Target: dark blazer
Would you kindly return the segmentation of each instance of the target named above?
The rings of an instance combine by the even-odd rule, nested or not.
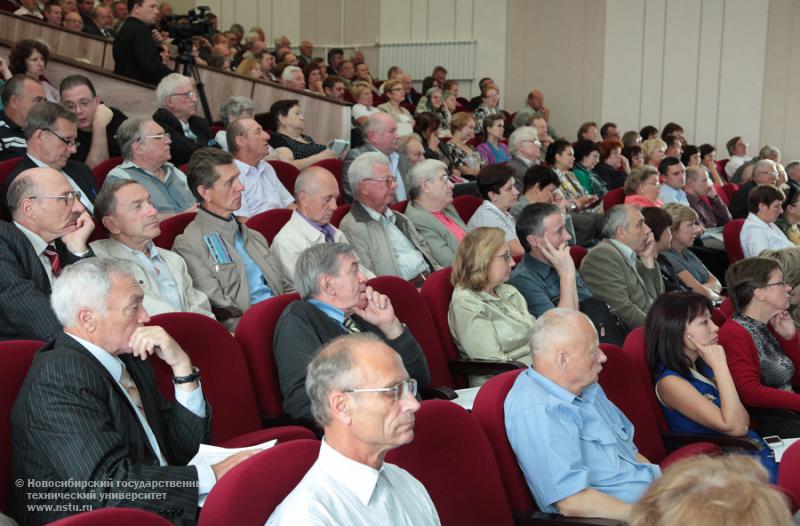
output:
[[[189,126],[192,131],[197,137],[197,141],[191,139],[185,136],[181,123],[174,115],[164,108],[159,108],[153,115],[153,120],[161,126],[170,134],[171,140],[171,144],[170,148],[171,154],[171,162],[178,167],[183,164],[188,162],[191,155],[194,151],[202,147],[213,146],[217,146],[216,140],[214,141],[210,126],[206,120],[200,117],[194,116],[189,119]]]
[[[739,190],[734,195],[731,201],[729,208],[730,213],[733,219],[745,219],[748,215],[749,212],[748,207],[748,199],[750,191],[758,185],[752,180],[740,186]]]
[[[61,332],[61,326],[50,305],[51,287],[46,273],[29,240],[14,224],[0,221],[0,340],[27,339],[49,340]],[[58,239],[55,244],[63,266],[82,259],[72,255]]]
[[[185,465],[197,451],[199,444],[210,437],[210,407],[206,404],[206,418],[199,418],[181,405],[164,399],[159,395],[151,365],[127,355],[120,356],[139,390],[147,419],[169,466],[161,466],[146,437],[134,409],[125,396],[122,388],[92,354],[67,334],[62,333],[37,353],[11,413],[12,437],[12,477],[24,480],[94,482],[95,487],[63,490],[84,493],[91,491],[139,494],[136,500],[117,495],[102,499],[83,498],[67,499],[40,495],[29,503],[90,505],[95,509],[103,507],[135,507],[159,514],[176,522],[190,523],[196,520],[198,490],[195,483],[198,479],[196,467]],[[39,490],[23,486],[12,488],[11,505],[15,518],[23,525],[49,522],[74,513],[67,511],[28,511],[26,492],[62,490]],[[162,486],[136,487],[130,484],[164,481],[177,483]],[[148,492],[161,492],[160,496],[152,498],[143,497]]]
[[[378,150],[366,141],[361,147],[350,149],[344,160],[342,173],[343,179],[343,186],[346,202],[352,202],[354,198],[353,189],[351,189],[348,174],[349,168],[353,161],[359,156],[365,153],[378,152]],[[399,173],[402,177],[407,191],[409,187],[407,176],[411,164],[405,154],[399,153],[398,163],[397,167]]]
[[[149,84],[156,85],[160,80],[171,72],[169,68],[163,64],[160,53],[160,49],[153,39],[151,32],[151,27],[135,17],[128,17],[119,29],[113,43],[114,73]]]
[[[84,195],[93,203],[98,192],[95,180],[90,169],[85,164],[77,161],[69,160],[62,170],[78,185]],[[0,209],[4,219],[9,220],[11,216],[7,201],[8,190],[12,182],[20,172],[37,167],[33,160],[26,154],[5,180],[0,188]]]
[[[283,400],[284,411],[293,418],[312,419],[308,396],[305,389],[305,383],[307,367],[322,345],[335,338],[347,334],[347,330],[308,301],[298,300],[291,303],[280,316],[275,329],[273,346]],[[387,340],[380,329],[354,314],[352,318],[361,332],[370,332],[379,336],[401,356],[404,365],[409,375],[417,380],[420,388],[427,386],[431,380],[425,356],[407,327],[400,336],[393,340]]]

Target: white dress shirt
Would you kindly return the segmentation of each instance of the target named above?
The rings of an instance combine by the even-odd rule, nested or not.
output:
[[[740,235],[740,242],[743,253],[746,258],[757,256],[763,251],[769,249],[775,250],[794,247],[796,246],[786,236],[776,224],[772,223],[768,224],[763,221],[754,214],[749,213],[743,225]]]
[[[240,172],[240,180],[244,187],[242,198],[241,207],[235,215],[250,217],[264,211],[279,208],[285,208],[290,204],[294,202],[294,198],[279,180],[275,171],[270,164],[262,160],[254,167],[242,162],[237,159],[235,163]]]
[[[437,512],[427,492],[420,482],[403,469],[385,462],[378,470],[345,457],[334,449],[322,439],[319,457],[301,481],[276,509],[267,521],[267,526],[343,525],[354,526],[423,526],[440,524]]]

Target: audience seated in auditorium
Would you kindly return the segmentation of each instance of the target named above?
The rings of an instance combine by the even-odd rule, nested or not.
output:
[[[291,526],[301,523],[384,524],[410,524],[422,526],[436,526],[440,524],[437,512],[424,486],[405,470],[383,461],[386,452],[413,441],[414,413],[421,407],[416,398],[417,380],[411,378],[397,353],[371,333],[339,337],[325,345],[309,365],[306,383],[314,420],[325,430],[318,459],[295,488],[276,509],[267,521],[268,526]]]
[[[237,216],[243,221],[259,213],[276,208],[288,208],[292,209],[296,207],[291,193],[286,189],[278,178],[274,168],[264,160],[269,151],[269,135],[253,118],[240,118],[231,123],[228,127],[227,137],[235,163],[240,172],[239,182],[244,186],[241,207],[237,212]]]
[[[52,283],[64,267],[82,258],[93,255],[86,242],[94,227],[90,215],[86,212],[66,178],[58,171],[48,168],[32,168],[21,173],[10,186],[8,197],[14,223],[0,222],[0,269],[0,320],[0,340],[27,339],[48,340],[56,335],[61,327],[49,303]]]
[[[16,42],[9,52],[9,69],[15,75],[19,75],[24,74],[32,78],[40,81],[44,89],[47,100],[53,102],[59,102],[59,94],[58,90],[45,76],[45,74],[50,53],[50,46],[42,40],[36,39],[24,39]]]
[[[594,141],[585,139],[579,141],[575,144],[573,149],[575,158],[572,171],[583,189],[588,194],[601,197],[607,192],[607,188],[605,184],[598,176],[594,170],[600,160],[600,149],[598,143]]]
[[[196,217],[175,240],[173,249],[184,258],[195,287],[208,296],[214,316],[232,331],[244,313],[251,305],[284,292],[279,266],[269,249],[266,239],[259,233],[246,227],[233,213],[241,207],[243,186],[239,180],[239,171],[231,154],[219,149],[204,147],[193,154],[189,164],[189,188],[200,203]]]
[[[126,120],[117,130],[117,138],[124,161],[108,173],[106,180],[121,179],[133,179],[146,188],[161,220],[178,213],[195,211],[197,204],[187,183],[186,175],[170,162],[170,147],[171,135],[153,120],[145,117],[137,117]]]
[[[354,200],[349,212],[341,221],[340,228],[351,242],[363,265],[378,275],[395,275],[407,280],[419,288],[431,272],[441,267],[433,257],[427,242],[405,215],[388,207],[395,195],[397,183],[392,173],[390,159],[381,152],[368,152],[357,157],[350,166],[347,176],[354,191]]]
[[[408,159],[409,169],[425,159],[425,150],[420,138],[415,134],[411,134],[399,138],[397,147],[399,155],[403,155]]]
[[[399,135],[406,135],[412,133],[414,120],[410,112],[405,108],[401,106],[406,96],[406,91],[402,80],[394,79],[385,81],[382,87],[383,94],[389,100],[378,106],[378,109],[390,115],[397,123]]]
[[[475,137],[474,129],[476,125],[475,119],[471,113],[465,112],[460,112],[453,115],[451,122],[452,139],[448,142],[444,142],[440,146],[441,153],[446,157],[446,161],[449,165],[458,170],[462,177],[469,180],[475,180],[484,162],[478,151],[470,145],[469,141]]]
[[[508,140],[508,147],[511,158],[508,163],[514,170],[515,185],[518,191],[523,192],[523,179],[526,172],[531,166],[539,164],[542,145],[538,138],[538,133],[535,128],[528,126],[523,126],[514,130]]]
[[[485,134],[485,141],[476,148],[486,164],[492,164],[508,162],[511,158],[508,147],[503,141],[505,129],[505,123],[503,114],[495,114],[487,116],[484,120],[483,127]]]
[[[400,154],[397,149],[399,136],[397,123],[388,115],[384,113],[376,113],[367,117],[367,121],[363,128],[365,144],[358,148],[351,149],[346,155],[343,168],[343,184],[345,193],[348,199],[355,199],[356,189],[351,184],[349,174],[353,162],[360,156],[366,153],[378,152],[387,156],[390,162],[391,174],[394,178],[396,185],[394,196],[397,201],[408,200],[408,189],[407,176],[409,168],[409,160],[404,154]]]
[[[594,296],[608,303],[614,313],[631,329],[644,324],[646,313],[657,296],[664,291],[659,265],[656,260],[657,254],[655,240],[641,213],[634,206],[618,205],[607,211],[603,220],[601,235],[604,239],[584,256],[580,269],[580,274],[593,292]]]
[[[703,167],[697,166],[691,166],[686,169],[686,183],[684,188],[689,205],[697,212],[700,223],[705,228],[721,227],[731,220],[731,215],[729,210],[718,194],[714,185],[710,183],[709,176]]]
[[[525,106],[517,111],[516,112],[512,121],[512,128],[516,130],[522,127],[531,126],[533,117],[539,111],[534,107],[535,105],[537,96],[541,95],[543,100],[543,96],[538,90],[533,90],[527,95]]]
[[[299,105],[299,101],[294,99],[276,101],[270,108],[270,135],[269,144],[274,148],[287,148],[291,154],[291,162],[298,170],[302,170],[324,159],[336,158],[336,153],[322,144],[316,143],[312,137],[304,133],[304,117]]]
[[[65,12],[63,19],[63,28],[71,30],[79,33],[83,31],[84,23],[79,12],[76,10]]]
[[[600,137],[601,141],[611,140],[615,140],[620,141],[621,139],[620,131],[616,123],[612,122],[605,122],[600,128]]]
[[[369,116],[380,111],[377,107],[373,106],[373,93],[372,91],[374,87],[363,82],[357,82],[352,87],[351,92],[355,103],[352,108],[352,120],[355,125],[363,127],[366,123]]]
[[[94,241],[90,245],[95,254],[127,260],[131,263],[130,270],[144,292],[143,306],[150,316],[168,312],[193,312],[213,317],[207,296],[194,287],[185,262],[180,256],[169,250],[155,246],[153,240],[161,233],[157,210],[153,207],[148,191],[134,180],[116,179],[104,185],[96,200],[95,217],[109,233],[109,238]]]
[[[707,298],[692,292],[674,292],[660,296],[648,312],[644,333],[647,351],[647,359],[654,382],[656,394],[669,430],[675,433],[725,435],[748,438],[760,445],[759,457],[764,467],[770,471],[772,482],[777,482],[777,466],[773,452],[755,432],[749,430],[750,417],[740,400],[730,372],[723,347],[718,344],[718,328],[711,317],[712,304]]]
[[[454,184],[449,179],[446,165],[439,160],[424,160],[412,168],[408,173],[409,191],[409,201],[405,214],[425,240],[436,263],[442,267],[450,266],[460,243],[468,232],[468,228],[452,205]]]
[[[500,95],[499,94],[499,89],[495,83],[486,83],[481,89],[481,103],[474,109],[475,129],[475,134],[480,135],[486,133],[484,122],[486,118],[492,115],[503,115],[502,111],[499,106]]]
[[[593,171],[597,176],[605,185],[608,190],[623,187],[630,169],[628,161],[622,154],[623,143],[616,139],[606,139],[598,143],[600,155],[599,162],[595,167]]]
[[[523,180],[522,194],[518,197],[518,202],[510,208],[510,213],[516,219],[528,204],[537,203],[550,203],[555,204],[564,211],[567,212],[568,204],[560,190],[561,181],[553,170],[545,165],[532,165],[525,173]],[[572,217],[569,213],[566,217],[566,226],[574,245],[574,228],[572,224]]]
[[[565,140],[557,140],[550,145],[547,152],[545,161],[551,166],[558,176],[561,181],[561,190],[568,201],[576,206],[572,210],[578,212],[592,208],[599,203],[599,198],[586,192],[573,172],[575,157],[574,150],[571,144]]]
[[[18,0],[19,8],[12,12],[14,15],[32,17],[40,20],[44,19],[42,11],[36,0]]]
[[[800,283],[800,250],[792,249],[783,249],[779,250],[767,250],[762,253],[761,257],[770,258],[777,260],[783,273],[783,279],[792,289],[788,311],[794,321],[796,326],[800,327],[800,308],[797,307],[800,305],[800,294],[795,294],[795,289]]]
[[[665,291],[669,292],[678,290],[685,291],[690,289],[678,279],[677,274],[668,260],[664,258],[663,254],[670,249],[672,238],[672,216],[661,207],[645,207],[640,209],[646,225],[651,230],[655,244],[655,252]]]
[[[582,124],[579,128],[577,134],[577,142],[584,141],[598,142],[601,138],[599,132],[598,126],[596,122],[591,121],[587,121]]]
[[[788,311],[792,288],[784,279],[780,264],[777,260],[763,257],[751,257],[732,264],[726,273],[726,283],[735,314],[722,325],[719,334],[720,344],[725,348],[729,368],[742,402],[748,407],[777,408],[800,410],[800,397],[795,390],[800,383],[800,343],[797,337],[797,329]],[[800,419],[783,417],[776,419],[765,418],[759,422],[759,433],[763,436],[776,434],[782,437],[800,437]]]
[[[572,238],[566,226],[564,209],[555,204],[540,202],[525,206],[516,222],[516,231],[520,242],[526,253],[513,271],[509,281],[525,298],[530,314],[538,317],[551,308],[564,308],[579,309],[579,302],[592,297],[592,292],[578,273],[571,255],[568,241]]]
[[[775,223],[783,211],[782,205],[785,197],[782,191],[768,184],[755,187],[748,195],[748,207],[749,213],[740,233],[740,240],[742,251],[745,257],[758,256],[763,250],[770,249],[774,250],[788,248],[795,246]]]
[[[659,207],[663,206],[663,202],[659,199],[659,194],[661,186],[657,169],[648,163],[632,169],[624,184],[625,197],[624,204],[641,207]]]
[[[113,28],[114,21],[110,7],[103,5],[99,5],[92,8],[90,19],[91,24],[84,23],[83,32],[108,39],[113,39],[116,34]]]
[[[737,184],[743,182],[742,179],[734,179],[734,175],[740,166],[749,161],[751,157],[747,155],[749,146],[749,143],[743,138],[739,136],[735,136],[726,143],[726,147],[730,157],[725,167],[725,172],[729,181]]]
[[[325,96],[336,101],[344,102],[344,97],[345,87],[344,83],[340,77],[334,75],[330,75],[322,80],[322,86]]]
[[[118,128],[128,118],[120,110],[106,106],[100,100],[91,81],[83,75],[77,74],[63,78],[59,86],[61,103],[78,117],[77,150],[71,157],[72,160],[78,161],[86,164],[89,168],[93,168],[109,158],[122,156],[116,136]]]
[[[298,258],[295,269],[295,286],[302,299],[293,302],[284,310],[275,327],[274,349],[285,413],[295,418],[311,418],[312,414],[305,383],[307,366],[322,345],[339,336],[355,332],[369,332],[378,336],[399,354],[409,374],[423,389],[429,382],[429,372],[424,354],[411,333],[396,317],[390,299],[366,285],[366,276],[361,272],[358,258],[352,246],[342,243],[322,243],[308,247]]]
[[[223,124],[223,127],[226,128],[234,121],[240,118],[253,118],[255,114],[255,104],[253,100],[245,96],[232,96],[225,100],[220,108],[219,116]],[[221,148],[229,152],[230,150],[225,129],[221,129],[216,133],[214,139]]]
[[[112,2],[111,6],[112,10],[112,14],[114,18],[114,30],[117,34],[123,22],[127,19],[128,15],[127,1],[121,0],[117,0]]]
[[[538,506],[542,511],[559,513],[569,517],[603,517],[625,521],[630,516],[632,505],[660,474],[660,469],[639,453],[633,442],[634,428],[630,421],[607,397],[597,381],[606,356],[599,347],[597,334],[591,322],[584,314],[568,309],[551,309],[534,323],[530,338],[532,366],[518,376],[504,403],[506,427],[508,438]]]
[[[800,227],[797,226],[800,224],[800,186],[787,185],[785,194],[786,196],[783,203],[783,212],[779,218],[774,222],[789,240],[796,245],[800,245]]]
[[[42,12],[43,16],[43,20],[49,24],[58,27],[62,26],[64,12],[58,0],[51,0],[45,4]]]
[[[509,211],[513,205],[517,203],[519,194],[514,181],[514,170],[506,164],[485,165],[479,173],[477,179],[477,188],[483,199],[481,206],[474,212],[466,225],[471,229],[482,227],[493,227],[500,228],[504,233],[512,257],[519,258],[525,253],[516,235],[514,218]]]
[[[680,284],[685,288],[703,296],[715,303],[721,302],[722,285],[690,248],[694,246],[695,240],[702,232],[702,228],[698,222],[698,215],[692,208],[676,203],[668,203],[663,209],[671,216],[671,240],[667,250],[659,251],[659,262],[666,262],[671,268]]]
[[[129,15],[117,30],[113,45],[114,73],[148,84],[155,85],[171,72],[161,60],[161,42],[155,40],[150,27],[155,23],[158,13],[156,0],[128,0]]]
[[[642,152],[644,159],[644,163],[653,167],[654,168],[658,168],[660,162],[664,159],[667,145],[664,141],[658,138],[644,140],[641,145]]]
[[[305,78],[302,71],[299,67],[290,65],[284,68],[281,77],[281,81],[286,87],[298,90],[306,90]]]
[[[109,496],[100,499],[85,496],[87,492],[48,494],[31,493],[36,486],[32,481],[12,488],[11,503],[18,518],[25,524],[44,523],[66,516],[86,507],[127,507],[143,509],[173,519],[196,520],[199,496],[209,493],[218,478],[254,452],[241,452],[218,463],[186,466],[201,444],[210,440],[210,410],[199,383],[200,373],[184,350],[159,326],[142,326],[150,319],[142,304],[142,291],[126,263],[106,257],[91,258],[66,268],[53,287],[52,306],[65,330],[37,353],[11,414],[13,442],[12,477],[21,480],[84,484],[98,489],[104,483],[160,483],[158,492],[113,491],[114,485],[106,486]],[[144,361],[154,354],[169,366],[175,382],[173,403],[159,394],[151,364]],[[54,505],[36,511],[30,503]]]
[[[204,118],[197,116],[198,104],[199,99],[194,80],[177,73],[172,73],[161,80],[156,90],[159,107],[153,115],[153,120],[164,128],[171,138],[170,150],[172,162],[179,166],[188,162],[192,153],[201,147],[212,146],[217,146],[213,139],[210,127]]]
[[[749,213],[748,198],[751,191],[758,185],[770,185],[778,188],[778,173],[774,161],[768,160],[761,160],[753,165],[752,174],[750,180],[740,186],[738,191],[734,194],[729,209],[733,218],[745,218]]]
[[[683,155],[683,144],[681,138],[676,135],[672,134],[662,136],[662,139],[665,143],[667,145],[667,149],[665,151],[665,158],[672,158],[676,159],[680,161]]]
[[[686,182],[685,168],[679,158],[667,156],[659,164],[658,170],[662,184],[659,194],[659,200],[664,204],[673,202],[689,206],[689,202],[684,189]]]
[[[327,70],[328,75],[333,76],[338,76],[339,74],[338,70],[339,66],[344,59],[344,51],[340,48],[330,48],[327,53],[327,61],[328,65]]]
[[[68,159],[77,149],[77,116],[59,104],[46,101],[33,106],[30,111],[26,120],[25,133],[27,148],[27,153],[11,172],[0,187],[0,196],[4,218],[9,216],[7,198],[9,186],[19,173],[33,167],[47,167],[57,170],[64,175],[74,191],[80,192],[78,199],[90,214],[93,210],[93,202],[98,190],[94,179],[88,167],[82,163]]]

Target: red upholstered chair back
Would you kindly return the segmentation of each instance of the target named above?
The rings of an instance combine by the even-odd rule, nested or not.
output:
[[[726,206],[730,206],[730,197],[724,187],[724,185],[720,185],[714,184],[714,188],[716,192],[722,201]]]
[[[330,221],[331,224],[337,228],[339,227],[341,221],[347,213],[349,213],[351,206],[350,204],[340,204],[334,212]]]
[[[404,200],[391,204],[390,207],[392,210],[397,211],[404,214],[408,205],[408,200]]]
[[[644,456],[656,464],[668,455],[660,432],[667,429],[660,409],[655,398],[652,380],[644,358],[644,340],[642,328],[640,326],[629,334],[625,342],[625,350],[613,345],[604,344],[600,345],[608,359],[601,372],[599,382],[608,397],[628,418],[635,426],[634,442]]]
[[[514,521],[503,489],[503,485],[490,444],[480,427],[467,411],[452,402],[441,400],[424,401],[416,415],[414,439],[411,443],[391,451],[386,455],[386,460],[407,470],[425,486],[438,512],[442,525],[474,526],[491,525],[513,525]]]
[[[273,337],[276,324],[281,314],[288,304],[300,298],[297,293],[279,295],[258,303],[247,310],[238,323],[235,335],[244,353],[252,383],[255,387],[257,404],[260,415],[272,418],[276,418],[284,415],[282,404],[282,396],[279,384],[277,369],[273,353]]]
[[[262,212],[253,216],[247,221],[246,226],[251,229],[256,230],[264,236],[271,246],[274,238],[277,234],[289,220],[293,210],[282,208],[269,210]]]
[[[103,184],[108,173],[114,168],[122,163],[124,159],[121,157],[112,157],[100,163],[92,169],[92,174],[97,185],[98,189],[102,188]]]
[[[50,523],[51,526],[106,526],[110,525],[119,526],[170,526],[172,523],[163,517],[147,511],[131,508],[104,508],[75,515]]]
[[[453,387],[453,379],[450,374],[446,358],[442,349],[437,329],[428,306],[414,286],[401,278],[394,276],[382,276],[371,279],[368,284],[378,291],[388,296],[391,301],[396,315],[401,322],[405,323],[423,350],[426,358],[431,377],[431,386],[435,387],[444,386]]]
[[[714,307],[711,312],[712,319],[717,326],[721,326],[728,318],[729,316],[722,310],[720,308]]]
[[[203,392],[213,410],[211,442],[215,445],[234,437],[260,429],[261,425],[253,387],[242,351],[238,343],[222,324],[208,317],[193,313],[179,312],[154,316],[148,324],[160,326],[169,333],[191,358],[193,364],[200,369]],[[162,395],[170,399],[174,397],[171,369],[162,360],[154,359],[152,363]]]
[[[447,359],[452,360],[460,359],[459,353],[449,329],[448,312],[453,290],[450,280],[452,272],[452,267],[447,267],[432,273],[425,282],[420,292],[431,313],[434,324],[438,333],[441,345]]]
[[[740,235],[744,223],[744,219],[734,219],[724,225],[723,230],[723,239],[725,248],[731,263],[744,259],[743,251],[741,246]]]
[[[477,209],[482,205],[482,198],[472,195],[460,195],[453,199],[453,205],[464,223],[467,223]]]
[[[791,502],[791,509],[796,510],[800,504],[800,443],[795,443],[788,447],[784,452],[779,465],[778,480],[778,485],[789,498]]]
[[[277,507],[302,479],[317,459],[319,452],[320,442],[315,440],[301,439],[278,444],[273,447],[250,458],[236,466],[217,482],[209,494],[199,519],[199,526],[235,525],[240,526],[262,526]]]
[[[723,190],[727,197],[730,203],[732,201],[734,196],[739,189],[741,185],[734,183],[725,183],[723,186]]]
[[[32,340],[11,340],[0,342],[0,511],[8,512],[10,482],[11,446],[11,437],[10,414],[20,389],[31,365],[35,352],[43,346],[43,342]]]
[[[725,316],[727,319],[733,316],[735,312],[733,306],[732,301],[730,297],[726,297],[724,301],[720,304],[719,309]]]
[[[344,203],[344,190],[343,179],[346,174],[343,173],[343,168],[344,162],[340,159],[333,158],[331,159],[324,159],[317,162],[313,165],[324,168],[331,172],[337,180],[339,188],[339,196],[336,203],[340,205]],[[293,193],[293,188],[288,190]]]
[[[22,160],[22,157],[14,157],[1,162],[0,163],[0,186],[10,174],[16,167],[18,163]]]
[[[184,229],[195,219],[196,212],[188,212],[173,216],[161,221],[160,225],[161,233],[153,241],[156,246],[169,250],[171,250],[176,237],[183,233]]]
[[[509,504],[513,511],[529,511],[537,508],[506,434],[504,404],[507,395],[517,378],[526,369],[517,369],[493,377],[484,384],[479,391],[473,405],[472,414],[483,430],[493,450],[502,481]]]
[[[606,211],[610,210],[613,206],[624,203],[625,195],[623,188],[616,188],[607,192],[603,197],[603,210]]]
[[[576,269],[580,268],[580,265],[584,257],[587,255],[588,251],[586,248],[578,245],[570,246],[570,254],[573,260]]]
[[[295,181],[300,171],[293,165],[287,162],[276,160],[267,161],[274,169],[278,178],[286,189],[293,194],[294,190]]]

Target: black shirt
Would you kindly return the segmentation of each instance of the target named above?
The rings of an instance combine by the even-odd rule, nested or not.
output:
[[[20,157],[25,155],[27,151],[27,145],[24,135],[23,128],[19,126],[9,119],[3,111],[0,111],[0,161],[7,160],[16,157]]]
[[[121,153],[119,144],[115,137],[119,126],[127,119],[126,115],[116,108],[110,108],[114,115],[106,128],[106,132],[108,144],[108,150],[109,158],[117,157],[121,157]],[[72,160],[85,162],[90,149],[92,138],[92,132],[88,131],[83,131],[79,129],[77,133],[77,140],[80,143],[76,151],[70,158]]]

